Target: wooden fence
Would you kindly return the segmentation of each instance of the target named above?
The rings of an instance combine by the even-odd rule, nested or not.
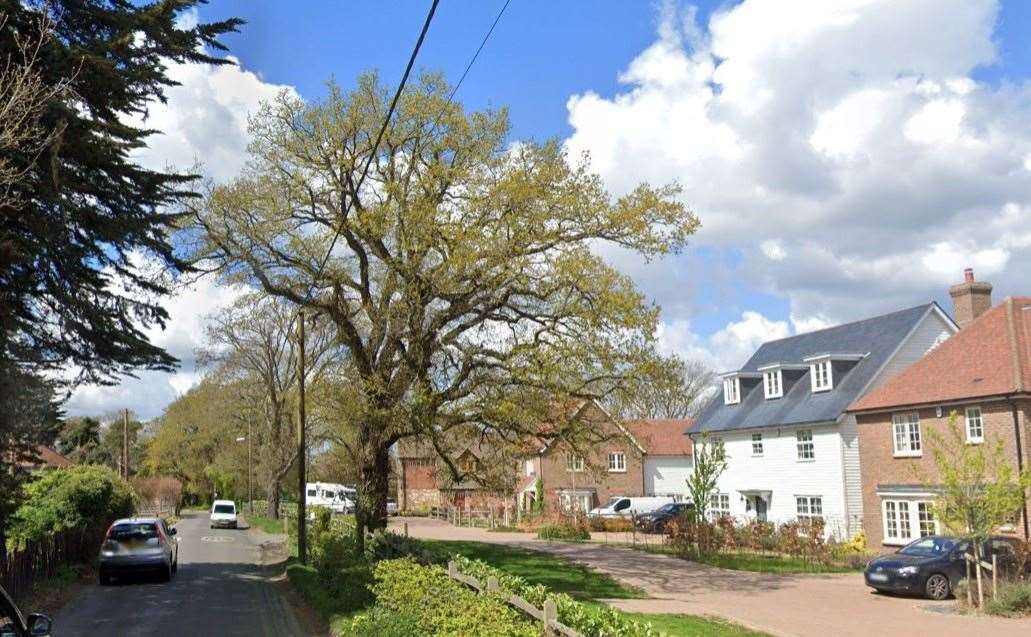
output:
[[[513,594],[502,598],[506,603],[542,623],[545,635],[559,635],[567,637],[583,637],[582,634],[558,621],[556,603],[550,599],[545,601],[543,608],[539,609],[525,599]],[[463,574],[459,571],[456,562],[448,561],[448,577],[466,585],[479,592],[485,592],[496,595],[502,595],[497,579],[490,576],[485,583],[472,576]]]
[[[44,537],[38,541],[27,543],[24,547],[10,552],[1,551],[7,555],[0,554],[0,583],[15,601],[19,601],[31,592],[35,584],[55,576],[61,567],[88,562],[95,558],[100,545],[103,532],[74,529],[70,529]]]

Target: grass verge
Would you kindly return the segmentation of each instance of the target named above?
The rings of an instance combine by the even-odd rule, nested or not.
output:
[[[858,563],[855,567],[839,564],[824,564],[776,554],[741,553],[721,553],[705,556],[694,556],[684,559],[725,569],[765,573],[790,574],[849,573],[861,572],[864,567]],[[618,546],[650,553],[667,555],[678,557],[677,551],[669,545],[649,544],[610,544],[610,546]]]
[[[248,525],[253,528],[257,528],[268,534],[285,534],[285,529],[283,519],[278,520],[261,516],[256,514],[244,514],[244,518]]]
[[[624,613],[628,616],[636,620],[650,623],[653,628],[671,637],[770,637],[767,633],[758,632],[728,621],[717,618],[675,614],[660,614]]]

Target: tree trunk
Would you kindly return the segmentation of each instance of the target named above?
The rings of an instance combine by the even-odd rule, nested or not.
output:
[[[369,440],[360,446],[361,457],[358,463],[357,501],[355,514],[356,518],[356,539],[359,550],[364,550],[365,532],[386,528],[387,524],[386,503],[388,495],[389,447],[376,440]]]
[[[267,494],[266,517],[278,520],[280,517],[281,486],[279,480],[271,480],[267,488]]]

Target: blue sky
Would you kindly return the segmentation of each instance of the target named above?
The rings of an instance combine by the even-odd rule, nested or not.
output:
[[[1031,268],[1031,82],[1031,2],[986,0],[745,0],[736,2],[512,1],[457,97],[470,109],[507,106],[514,140],[558,138],[574,156],[589,150],[594,168],[614,194],[642,182],[682,184],[684,201],[704,224],[685,254],[650,263],[612,249],[604,254],[662,308],[659,347],[722,369],[732,369],[765,340],[936,300],[950,311],[947,289],[968,266],[995,285],[996,297],[1028,292],[1026,272]],[[290,90],[309,101],[321,97],[330,78],[347,88],[360,72],[376,68],[389,85],[398,82],[430,2],[214,0],[199,10],[201,22],[240,16],[247,21],[240,33],[224,38],[239,68],[171,67],[181,87],[169,91],[168,105],[155,105],[147,124],[166,132],[139,155],[144,163],[188,165],[199,159],[215,181],[230,180],[245,160],[247,114],[280,90]],[[108,389],[83,388],[68,405],[71,413],[102,411],[131,402],[148,418],[202,377],[191,360],[208,314],[232,298],[232,292],[205,281],[171,301],[172,327],[152,337],[184,361],[176,376],[149,376]],[[457,80],[503,2],[442,0],[417,64]]]

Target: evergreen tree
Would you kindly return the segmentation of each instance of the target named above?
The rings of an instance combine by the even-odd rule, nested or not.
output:
[[[169,272],[184,269],[168,238],[176,217],[173,207],[190,195],[195,175],[147,170],[130,157],[155,131],[130,124],[130,117],[145,117],[149,103],[164,99],[165,88],[177,84],[166,75],[166,64],[187,62],[225,64],[230,61],[207,53],[225,50],[216,38],[237,28],[239,19],[186,27],[179,18],[205,0],[161,0],[144,4],[121,0],[0,0],[0,14],[6,18],[0,33],[0,60],[16,58],[24,41],[42,42],[33,68],[46,86],[62,86],[45,104],[35,124],[49,135],[44,148],[4,156],[5,164],[19,177],[0,204],[0,360],[52,368],[74,365],[83,380],[104,381],[137,368],[172,369],[176,359],[148,341],[142,330],[146,325],[163,325],[169,316],[159,303],[168,292],[168,281],[151,277],[140,265],[139,253],[154,258]]]

